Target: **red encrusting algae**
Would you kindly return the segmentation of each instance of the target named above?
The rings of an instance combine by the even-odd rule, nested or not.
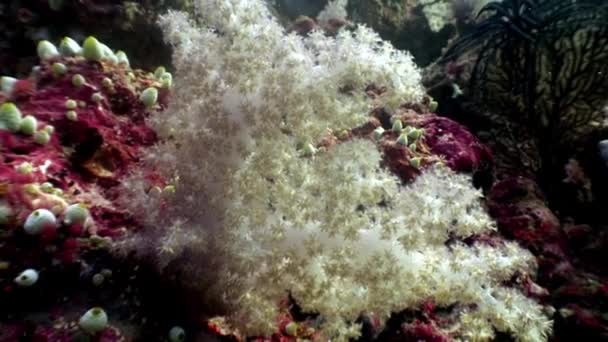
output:
[[[66,293],[66,284],[69,289],[79,282],[84,268],[96,263],[96,251],[110,247],[113,240],[128,230],[138,229],[133,218],[113,203],[112,189],[139,159],[143,148],[157,142],[156,134],[145,122],[149,109],[140,100],[140,92],[149,87],[157,87],[159,91],[158,101],[153,109],[164,109],[170,91],[150,73],[107,60],[89,61],[82,57],[65,57],[57,55],[43,61],[28,79],[17,80],[9,93],[0,93],[0,103],[13,102],[23,116],[30,115],[35,118],[35,133],[49,139],[38,139],[30,134],[0,130],[0,203],[8,212],[7,220],[0,231],[0,300],[4,310],[13,311],[15,321],[3,323],[0,333],[0,341],[11,341],[27,337],[37,341],[72,341],[78,334],[77,317],[63,304],[74,294]],[[21,226],[35,209],[47,209],[57,217],[57,223],[43,229],[39,235],[28,235]],[[15,275],[27,268],[34,269],[41,275],[37,285],[31,288],[19,288],[12,283]],[[65,220],[65,209],[74,202],[85,206],[90,217],[83,223],[68,224]],[[117,329],[109,326],[95,336],[97,341],[120,341],[125,339]],[[21,316],[27,312],[46,311],[60,313],[38,323]],[[84,85],[72,80],[75,74],[85,79]],[[65,72],[58,73],[53,64],[65,66]],[[85,311],[81,302],[76,310]],[[67,115],[72,109],[77,115]]]

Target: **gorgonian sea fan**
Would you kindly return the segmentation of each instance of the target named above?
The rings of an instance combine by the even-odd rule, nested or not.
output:
[[[595,0],[572,1],[568,0],[506,0],[501,2],[491,2],[482,8],[478,16],[481,20],[472,32],[459,38],[446,52],[441,61],[469,58],[473,61],[470,78],[469,88],[477,102],[510,109],[492,119],[494,123],[506,121],[520,131],[524,129],[533,137],[540,156],[539,164],[542,169],[549,169],[555,166],[554,154],[572,143],[592,127],[592,123],[599,120],[600,116],[598,109],[602,107],[608,87],[608,82],[604,76],[608,70],[608,43],[608,4]]]

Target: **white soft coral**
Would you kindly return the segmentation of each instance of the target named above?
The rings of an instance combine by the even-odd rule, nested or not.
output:
[[[167,41],[173,44],[176,86],[170,107],[153,120],[164,143],[158,146],[149,158],[160,171],[179,176],[175,194],[166,200],[171,216],[160,215],[154,226],[172,226],[178,216],[181,230],[204,237],[204,247],[194,244],[187,247],[190,262],[182,265],[207,297],[223,300],[229,320],[247,335],[270,334],[274,328],[278,301],[289,291],[303,308],[325,316],[324,334],[339,342],[359,334],[358,325],[352,324],[361,310],[376,313],[383,321],[393,312],[416,307],[431,297],[438,305],[456,305],[456,314],[491,317],[497,313],[487,301],[486,291],[505,292],[502,283],[517,271],[533,272],[533,256],[509,243],[497,246],[453,244],[446,247],[446,241],[494,230],[494,226],[480,205],[481,193],[472,187],[470,177],[458,175],[439,165],[422,174],[414,183],[404,188],[398,179],[380,166],[381,156],[373,142],[354,139],[304,158],[298,148],[317,141],[330,129],[351,128],[367,120],[367,114],[374,105],[392,106],[421,100],[420,73],[409,54],[396,50],[364,26],[329,37],[315,31],[306,39],[286,34],[259,0],[207,0],[199,2],[199,26],[189,21],[184,13],[171,12],[160,19]],[[500,315],[508,320],[478,320],[459,329],[462,337],[475,328],[506,330],[524,341],[527,332],[519,329],[525,325],[519,311],[532,313],[533,330],[546,332],[547,321],[534,301],[520,299],[521,307],[500,306]],[[364,92],[370,82],[387,90],[375,103]],[[476,304],[481,310],[464,311]]]

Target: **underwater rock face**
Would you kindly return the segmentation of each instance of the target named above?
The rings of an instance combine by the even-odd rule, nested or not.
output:
[[[438,162],[442,162],[456,172],[471,173],[490,171],[493,164],[491,151],[463,126],[451,119],[423,111],[419,112],[412,110],[403,110],[393,115],[393,120],[400,120],[405,128],[407,139],[407,144],[394,143],[402,135],[387,131],[392,140],[392,144],[383,138],[382,145],[385,155],[384,161],[392,171],[399,175],[405,181],[411,181],[422,169]],[[410,132],[412,128],[422,132],[420,137],[414,139]]]
[[[608,281],[605,264],[608,239],[605,232],[598,232],[589,226],[560,221],[547,205],[538,185],[531,179],[523,177],[510,177],[495,183],[488,196],[488,204],[491,215],[496,219],[498,228],[507,238],[515,240],[534,253],[538,261],[538,284],[546,289],[539,292],[537,286],[528,286],[530,295],[538,297],[552,304],[556,308],[554,332],[556,341],[568,341],[578,338],[596,341],[608,339],[604,304],[608,299]]]
[[[426,141],[432,153],[443,157],[447,165],[455,171],[468,173],[473,172],[482,171],[491,167],[493,162],[491,153],[488,147],[484,146],[474,135],[470,133],[466,127],[448,118],[435,115],[426,115],[422,116],[413,117],[405,122],[425,130]]]
[[[103,259],[116,238],[137,227],[130,215],[114,205],[112,189],[140,157],[141,149],[157,142],[156,133],[144,122],[150,110],[163,109],[170,90],[162,80],[149,73],[129,67],[127,63],[112,62],[110,49],[101,61],[89,61],[80,56],[68,57],[48,53],[28,78],[18,79],[0,93],[0,103],[9,104],[24,115],[11,117],[20,121],[20,130],[0,129],[0,273],[0,300],[3,312],[11,313],[13,318],[2,322],[0,341],[15,341],[17,336],[27,336],[40,341],[71,340],[81,334],[73,323],[86,309],[79,308],[80,292],[90,286],[93,273],[98,280],[104,274],[108,283],[111,272],[101,268],[117,266]],[[27,268],[35,268],[38,281],[25,288],[11,284],[15,274]],[[143,89],[158,87],[158,102],[149,108],[139,99]],[[109,326],[98,334],[103,341],[118,341],[124,338],[117,329]],[[54,313],[48,318],[53,324],[35,321],[24,323],[30,314],[44,309]],[[51,51],[55,48],[45,42],[39,52]],[[18,285],[28,283],[19,279]],[[83,311],[75,316],[73,310]]]
[[[489,200],[490,213],[497,221],[498,227],[506,237],[517,240],[530,250],[541,251],[551,245],[551,249],[557,258],[565,258],[564,250],[566,237],[561,230],[559,220],[547,206],[542,193],[536,183],[530,179],[523,177],[513,177],[495,183],[490,191]]]

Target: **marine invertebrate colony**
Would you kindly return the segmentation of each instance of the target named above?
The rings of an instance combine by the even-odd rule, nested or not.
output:
[[[445,54],[443,61],[472,57],[474,61],[471,72],[469,90],[475,100],[480,100],[501,112],[491,119],[498,126],[510,125],[515,128],[512,133],[521,141],[512,141],[508,144],[516,145],[529,136],[537,150],[538,156],[533,167],[543,171],[542,180],[550,177],[546,171],[556,167],[556,155],[564,149],[572,149],[581,135],[598,126],[604,117],[599,109],[603,106],[608,86],[605,75],[608,70],[608,60],[606,38],[608,30],[608,6],[600,1],[590,0],[575,1],[565,0],[506,0],[492,2],[483,7],[479,14],[481,20],[471,33],[458,39]],[[499,108],[511,108],[503,113]]]
[[[167,113],[153,118],[161,143],[150,153],[149,161],[171,180],[171,191],[162,191],[143,174],[124,182],[123,201],[148,228],[142,235],[125,242],[125,248],[156,259],[165,270],[179,272],[182,285],[200,294],[208,314],[225,314],[231,324],[248,336],[272,334],[280,315],[277,303],[289,294],[304,311],[322,315],[321,333],[333,341],[345,341],[360,334],[360,325],[355,322],[361,311],[371,312],[383,323],[393,312],[418,307],[429,300],[451,312],[439,328],[470,340],[491,338],[499,330],[525,341],[544,340],[552,327],[541,306],[516,287],[504,286],[515,274],[535,274],[532,256],[514,244],[500,241],[463,243],[466,238],[491,235],[495,226],[481,207],[479,191],[472,187],[470,176],[457,174],[443,164],[410,159],[408,165],[422,172],[408,185],[381,165],[382,157],[378,144],[396,144],[395,148],[411,153],[427,139],[415,124],[434,126],[433,122],[412,122],[412,145],[397,144],[398,132],[386,130],[376,135],[377,122],[370,125],[369,110],[380,107],[391,113],[402,103],[422,101],[421,75],[408,54],[396,50],[364,26],[340,31],[333,38],[315,30],[304,38],[288,33],[273,19],[261,0],[200,0],[196,18],[189,18],[185,13],[171,12],[159,20],[167,41],[173,45],[176,89]],[[366,128],[381,141],[368,139],[366,134],[353,134]],[[452,138],[442,129],[436,130],[443,140]]]
[[[73,315],[92,299],[77,292],[93,283],[95,289],[86,294],[94,297],[109,289],[99,286],[105,280],[106,284],[120,280],[120,270],[104,258],[110,245],[126,229],[135,229],[128,216],[113,204],[112,188],[138,158],[144,146],[150,146],[157,137],[144,120],[149,110],[164,106],[169,90],[150,73],[127,66],[126,55],[115,59],[113,51],[98,41],[92,45],[103,47],[103,59],[92,61],[84,58],[79,44],[66,37],[58,48],[49,41],[41,41],[38,46],[40,61],[29,77],[17,79],[3,75],[0,93],[0,289],[0,341],[15,341],[21,338],[39,340],[71,340],[79,338],[78,317]],[[113,326],[115,308],[107,314],[100,308],[94,308],[81,317],[80,330],[97,334],[96,338],[117,341],[123,338]],[[140,99],[141,92],[152,87],[159,87],[156,107],[147,107]]]

